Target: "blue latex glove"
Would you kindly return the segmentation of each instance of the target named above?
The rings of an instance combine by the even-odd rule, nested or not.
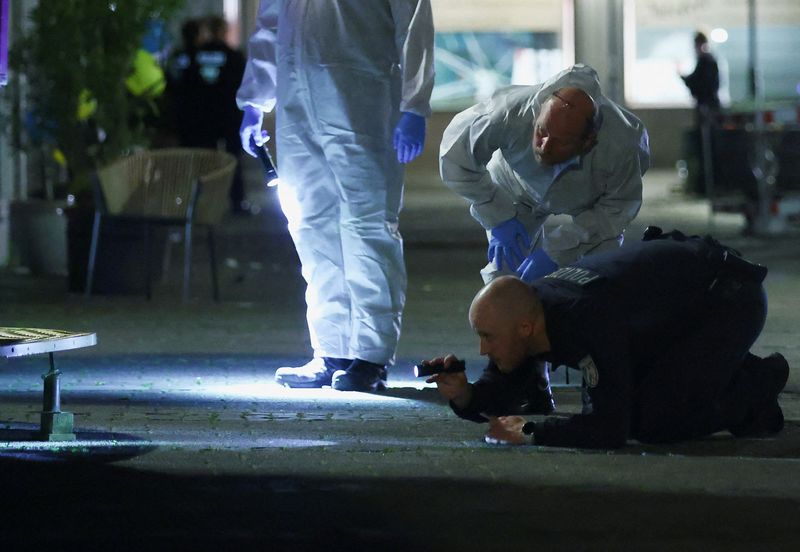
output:
[[[517,271],[518,276],[526,283],[531,283],[532,281],[547,275],[558,269],[558,265],[551,259],[543,249],[539,248],[530,253],[526,259],[522,263]]]
[[[394,130],[393,137],[393,144],[397,154],[397,158],[400,163],[407,163],[419,156],[422,151],[424,145],[426,132],[426,122],[424,117],[408,112],[403,112]]]
[[[510,271],[516,271],[525,258],[525,253],[530,249],[531,241],[523,224],[516,218],[512,218],[491,229],[490,234],[488,253],[488,260],[493,261],[498,270],[503,270],[504,261]]]
[[[270,139],[269,133],[261,128],[263,123],[263,112],[259,109],[248,105],[244,107],[244,112],[239,132],[243,150],[252,156],[257,158],[257,153],[253,148],[251,142],[251,138],[254,140],[256,145],[260,146]]]

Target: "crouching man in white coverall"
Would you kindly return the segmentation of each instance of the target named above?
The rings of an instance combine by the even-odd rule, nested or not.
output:
[[[486,230],[489,240],[489,263],[481,272],[486,284],[500,274],[516,274],[525,281],[530,282],[589,254],[616,248],[622,243],[624,230],[640,210],[642,195],[642,177],[650,165],[648,135],[642,122],[631,113],[603,96],[596,72],[586,65],[574,65],[540,85],[507,87],[498,91],[488,100],[458,114],[445,131],[440,150],[440,171],[444,183],[471,203],[471,213]],[[552,214],[571,214],[571,221],[545,229],[544,222]]]
[[[278,368],[275,381],[289,387],[332,387],[339,390],[374,391],[385,387],[386,368],[394,362],[405,298],[406,276],[398,218],[402,200],[403,165],[421,154],[425,136],[425,118],[430,115],[429,101],[433,84],[433,24],[429,0],[261,0],[257,28],[249,43],[249,57],[236,100],[244,115],[240,133],[244,150],[251,154],[270,137],[262,129],[263,114],[275,108],[280,202],[302,265],[302,273],[306,283],[307,318],[314,358],[303,366]]]

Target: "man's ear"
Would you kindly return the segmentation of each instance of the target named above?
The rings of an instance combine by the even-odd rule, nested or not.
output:
[[[535,327],[533,320],[527,319],[520,322],[518,326],[518,333],[520,338],[526,339],[533,335]]]

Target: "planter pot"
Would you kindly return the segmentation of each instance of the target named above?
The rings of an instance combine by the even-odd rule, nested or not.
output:
[[[67,233],[67,220],[65,212],[68,206],[66,201],[35,199],[30,199],[11,202],[11,249],[17,265],[28,267],[33,274],[54,275],[67,275],[66,237]]]
[[[67,276],[69,292],[84,292],[94,210],[90,203],[84,202],[73,204],[58,200],[29,199],[12,202],[10,211],[12,255],[16,265],[27,267],[33,274]],[[100,240],[97,256],[93,294],[144,294],[146,283],[144,241],[144,229],[143,225],[106,220],[101,227]],[[165,229],[153,227],[151,232],[151,280],[154,285],[162,276],[162,262],[166,237]]]
[[[93,294],[145,294],[146,286],[145,228],[143,224],[117,221],[106,218],[102,223],[94,273]],[[93,206],[85,204],[75,204],[67,212],[68,223],[67,228],[68,258],[69,275],[68,280],[68,289],[72,292],[83,292],[85,287],[94,212]],[[156,284],[162,276],[162,262],[166,240],[166,229],[159,227],[151,226],[150,259],[151,283]]]

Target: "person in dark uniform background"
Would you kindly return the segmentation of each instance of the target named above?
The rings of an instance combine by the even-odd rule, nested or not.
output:
[[[718,94],[720,83],[718,63],[709,48],[709,43],[705,34],[699,31],[694,34],[694,46],[696,57],[696,64],[692,73],[688,75],[680,75],[695,101],[695,129],[692,139],[693,152],[697,159],[698,166],[696,177],[692,179],[692,191],[703,195],[706,191],[704,149],[706,141],[712,149],[713,133],[718,121],[720,110],[720,102]]]
[[[243,55],[229,46],[226,41],[228,26],[223,17],[210,16],[202,20],[187,20],[182,29],[184,48],[172,57],[168,66],[172,96],[172,106],[179,143],[183,147],[216,149],[221,146],[238,159],[241,152],[238,130],[241,116],[236,101],[236,94],[244,72],[245,60]],[[240,164],[238,164],[230,194],[233,212],[247,212]]]
[[[181,47],[171,53],[166,63],[167,91],[166,95],[168,99],[167,110],[170,126],[177,136],[179,145],[185,146],[197,132],[195,127],[199,108],[197,92],[199,85],[196,81],[197,71],[193,66],[195,54],[204,40],[204,27],[199,19],[188,19],[181,25],[181,34],[182,42]]]
[[[720,107],[718,92],[720,84],[718,64],[715,58],[710,52],[708,40],[705,34],[701,32],[697,32],[694,37],[694,47],[697,60],[696,65],[692,73],[681,77],[695,100],[698,113],[704,109],[711,115],[716,114]]]
[[[209,147],[216,148],[221,141],[226,151],[239,159],[241,152],[238,130],[241,116],[236,100],[236,94],[243,76],[246,61],[242,53],[230,47],[226,41],[229,26],[223,17],[210,15],[205,21],[209,39],[200,47],[195,55],[195,65],[199,74],[200,92],[200,111],[196,114],[200,121],[200,132],[196,138],[198,147]],[[241,173],[241,163],[238,162],[230,194],[233,213],[247,213],[243,181]]]
[[[430,377],[458,416],[475,422],[490,422],[487,440],[511,443],[606,449],[622,447],[630,437],[642,442],[667,443],[702,437],[725,429],[737,436],[758,436],[776,433],[783,428],[783,415],[776,398],[788,380],[789,365],[779,353],[762,359],[749,351],[764,326],[767,307],[762,281],[767,269],[747,262],[734,251],[707,237],[687,237],[677,231],[665,234],[654,228],[643,241],[615,251],[588,256],[528,285],[513,276],[501,277],[480,290],[470,308],[470,322],[480,338],[481,351],[491,362],[480,379],[470,385],[464,373],[440,373]],[[521,393],[517,372],[538,359],[581,368],[592,407],[568,418],[548,418],[540,422],[529,422],[518,415]],[[448,365],[458,359],[450,355],[426,363]]]

